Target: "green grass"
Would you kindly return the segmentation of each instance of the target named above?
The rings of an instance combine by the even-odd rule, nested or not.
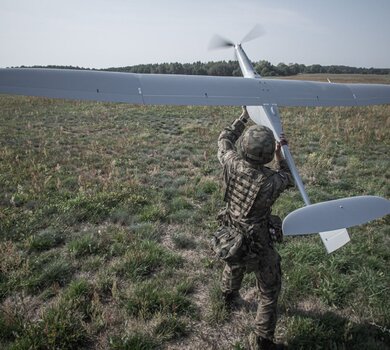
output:
[[[221,289],[219,284],[214,282],[210,288],[209,294],[209,298],[210,302],[209,311],[207,315],[207,320],[209,324],[214,325],[222,324],[229,319],[229,312],[224,301]]]
[[[131,335],[123,337],[114,337],[110,339],[110,349],[113,350],[152,350],[158,348],[159,344],[154,337],[147,334],[142,333],[138,332]]]
[[[156,326],[154,330],[154,334],[159,338],[166,340],[171,340],[176,338],[180,338],[186,335],[187,331],[186,324],[175,316],[170,315],[163,318]]]
[[[59,303],[44,310],[35,321],[29,320],[23,312],[27,312],[24,307],[18,310],[9,310],[3,311],[3,317],[0,318],[2,325],[2,339],[9,342],[9,349],[21,350],[24,349],[51,349],[55,348],[62,349],[69,349],[82,348],[90,343],[91,338],[88,335],[86,324],[83,320],[84,316],[83,313],[71,304]]]
[[[0,349],[56,349],[95,348],[120,349],[212,348],[220,338],[220,349],[245,349],[255,314],[255,308],[230,315],[222,303],[219,282],[223,265],[213,258],[207,241],[216,227],[216,215],[222,206],[222,172],[216,156],[216,142],[219,132],[240,113],[239,108],[171,107],[147,107],[118,104],[78,102],[2,95],[0,103]],[[389,263],[389,217],[350,230],[352,242],[332,255],[327,255],[318,236],[288,238],[277,247],[282,257],[283,286],[279,304],[279,321],[276,336],[292,349],[388,349],[390,344]],[[389,136],[389,106],[354,108],[281,108],[284,126],[296,162],[313,202],[364,194],[390,196]],[[274,212],[282,216],[301,206],[302,202],[296,189],[283,194],[274,207]],[[250,275],[244,278],[242,295],[250,300],[254,299],[255,279]],[[375,77],[365,76],[363,82]]]
[[[148,278],[157,273],[159,269],[172,267],[176,268],[181,265],[182,259],[178,256],[162,247],[157,243],[153,241],[141,240],[130,245],[120,265],[116,267],[116,273],[123,278],[128,278],[134,281],[142,280]]]
[[[194,313],[194,309],[187,295],[187,291],[180,288],[175,288],[165,285],[164,281],[160,280],[155,280],[137,284],[133,292],[127,300],[125,300],[125,307],[128,313],[131,315],[145,319],[149,319],[158,314],[177,315],[189,315]]]
[[[30,236],[30,238],[27,243],[29,251],[41,251],[48,250],[59,245],[63,243],[65,238],[63,233],[57,229],[50,227],[46,229],[39,232],[35,235]]]

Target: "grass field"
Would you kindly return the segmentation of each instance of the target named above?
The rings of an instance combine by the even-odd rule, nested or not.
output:
[[[220,166],[216,158],[216,142],[219,132],[239,115],[240,108],[170,107],[147,107],[119,104],[91,103],[1,95],[0,103],[0,349],[247,349],[247,337],[253,326],[257,306],[254,276],[245,277],[242,294],[248,305],[246,309],[230,313],[222,305],[218,284],[223,265],[212,256],[208,243],[210,235],[216,228],[215,215],[223,205]],[[318,236],[288,238],[277,247],[282,257],[283,287],[279,305],[278,339],[289,345],[289,349],[390,349],[390,332],[389,217],[349,230],[353,242],[328,256]],[[390,197],[390,106],[374,106],[357,108],[281,108],[284,126],[290,141],[291,149],[313,202],[364,194]],[[303,205],[297,190],[293,189],[282,195],[273,211],[282,216]],[[358,76],[361,82],[390,82],[388,77]]]

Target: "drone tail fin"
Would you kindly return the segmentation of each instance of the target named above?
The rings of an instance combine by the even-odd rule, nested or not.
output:
[[[283,231],[285,235],[299,235],[317,233],[319,232],[328,252],[334,251],[349,241],[349,237],[346,228],[362,224],[384,216],[390,214],[390,201],[384,198],[376,196],[358,196],[356,197],[344,198],[330,201],[313,204],[300,208],[287,215],[283,222]]]

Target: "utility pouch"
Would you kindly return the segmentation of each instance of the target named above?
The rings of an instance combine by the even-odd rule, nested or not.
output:
[[[227,219],[227,211],[226,207],[225,207],[218,212],[217,216],[217,220],[220,226],[221,225],[227,225],[228,220]]]
[[[269,221],[268,223],[268,227],[270,239],[273,243],[274,242],[282,243],[283,239],[282,222],[281,218],[278,216],[274,215],[270,215]]]
[[[231,263],[239,261],[243,257],[245,249],[244,235],[237,230],[233,227],[222,225],[218,229],[213,235],[211,239],[211,247],[217,257],[227,262]]]

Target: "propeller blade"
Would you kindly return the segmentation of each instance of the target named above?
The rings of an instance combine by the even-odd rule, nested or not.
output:
[[[229,40],[222,37],[218,35],[214,35],[210,42],[208,48],[210,49],[208,50],[216,49],[220,49],[234,46],[234,43]]]
[[[246,35],[242,40],[241,43],[244,43],[255,39],[265,34],[265,31],[263,27],[259,24],[256,24],[253,29],[249,32]]]

